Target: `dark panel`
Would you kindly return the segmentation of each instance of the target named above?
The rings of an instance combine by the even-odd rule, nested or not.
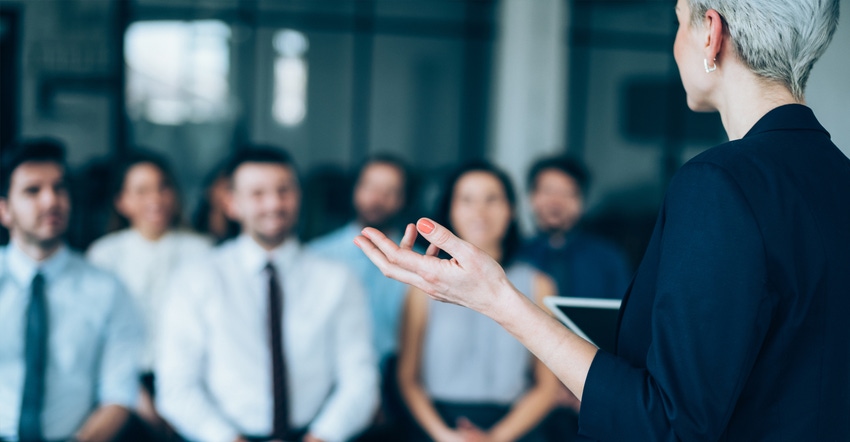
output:
[[[489,94],[491,89],[492,69],[492,45],[489,38],[482,38],[479,22],[491,18],[492,9],[482,8],[481,4],[471,2],[466,5],[466,33],[464,45],[463,88],[461,107],[461,114],[464,119],[460,129],[460,151],[459,160],[464,161],[483,158],[486,152],[487,127],[490,115],[489,111]]]
[[[686,104],[686,96],[680,80],[676,78],[634,78],[626,80],[623,86],[623,105],[621,109],[621,133],[625,138],[638,141],[652,141],[660,142],[670,136],[680,142],[694,142],[703,144],[722,142],[725,132],[718,113],[699,113],[691,111]]]
[[[374,2],[370,0],[357,2],[355,15],[353,19],[354,31],[353,46],[353,71],[351,76],[352,86],[352,99],[351,122],[352,157],[357,161],[363,160],[368,154],[371,141],[370,134],[370,115],[372,91],[372,72],[374,41]]]
[[[4,5],[0,5],[0,149],[8,145],[17,137],[19,127],[18,94],[20,80],[19,59],[20,50],[19,11]]]

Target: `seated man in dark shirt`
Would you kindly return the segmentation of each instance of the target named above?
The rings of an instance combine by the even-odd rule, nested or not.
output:
[[[576,227],[584,213],[584,196],[587,192],[588,174],[584,166],[574,159],[567,157],[552,157],[539,160],[532,167],[528,176],[529,195],[539,234],[524,245],[522,252],[522,258],[549,274],[557,283],[559,296],[598,298],[621,298],[627,289],[632,272],[623,252],[611,243],[582,231]]]
[[[623,252],[614,245],[602,239],[581,231],[577,226],[584,213],[584,197],[587,193],[588,173],[583,165],[573,158],[562,156],[539,159],[530,170],[527,181],[529,195],[539,234],[524,245],[521,251],[521,258],[548,274],[554,279],[560,296],[621,299],[627,289],[631,276],[631,270]],[[543,430],[549,440],[556,441],[570,440],[577,435],[579,402],[566,388],[562,388],[558,398],[558,406],[543,423]]]

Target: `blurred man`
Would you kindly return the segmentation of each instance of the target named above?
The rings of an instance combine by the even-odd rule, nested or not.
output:
[[[582,164],[570,157],[552,157],[539,160],[531,168],[527,179],[531,204],[535,217],[539,234],[524,245],[522,254],[525,259],[549,274],[556,280],[559,296],[597,298],[622,298],[628,286],[631,276],[629,265],[622,251],[609,242],[583,232],[577,227],[585,211],[584,198],[588,190],[588,173]]]
[[[242,235],[217,247],[210,257],[182,269],[165,310],[159,356],[157,360],[157,404],[162,415],[187,439],[208,441],[263,440],[344,441],[366,427],[378,403],[378,373],[372,348],[368,314],[360,283],[344,266],[303,251],[294,234],[301,204],[301,191],[293,161],[284,151],[268,147],[245,147],[235,154],[225,172],[232,178],[230,213],[241,225]]]
[[[401,239],[401,232],[396,223],[399,213],[405,208],[407,183],[406,167],[401,161],[389,156],[376,156],[366,160],[359,169],[353,193],[353,202],[356,218],[341,228],[315,240],[309,244],[309,249],[320,255],[343,262],[351,267],[363,283],[369,304],[374,331],[373,345],[381,363],[396,353],[399,320],[407,286],[399,282],[385,277],[352,242],[365,226],[377,228],[396,241]]]
[[[0,177],[0,222],[10,230],[10,244],[0,249],[0,397],[0,439],[25,441],[62,440],[99,441],[120,440],[138,393],[138,362],[143,336],[140,321],[125,290],[114,277],[95,268],[64,245],[63,236],[68,226],[70,207],[63,147],[56,141],[42,140],[24,143],[13,149],[3,161]]]
[[[573,158],[560,156],[540,159],[530,169],[527,181],[532,209],[536,220],[538,235],[524,245],[521,254],[524,259],[550,275],[555,280],[560,296],[595,298],[622,298],[628,286],[631,275],[627,261],[620,250],[608,242],[580,231],[578,225],[585,211],[584,198],[588,190],[589,175],[584,166]],[[543,423],[542,427],[548,439],[554,441],[570,441],[577,437],[579,400],[563,386],[558,396],[558,406]]]
[[[401,239],[401,232],[397,223],[399,214],[404,210],[407,202],[408,178],[407,168],[401,160],[387,155],[377,155],[366,160],[359,168],[353,194],[353,202],[356,218],[341,228],[315,240],[309,245],[310,249],[318,254],[344,263],[356,273],[365,288],[370,312],[373,331],[373,347],[379,359],[382,376],[381,388],[382,412],[373,430],[363,436],[362,440],[394,439],[395,421],[402,406],[398,394],[395,379],[395,356],[397,350],[400,318],[407,286],[384,276],[352,242],[365,226],[377,228],[396,241]]]

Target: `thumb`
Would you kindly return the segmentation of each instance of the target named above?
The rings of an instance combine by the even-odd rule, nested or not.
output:
[[[444,251],[455,258],[464,259],[467,248],[464,246],[465,242],[453,234],[450,230],[428,218],[420,218],[416,225],[418,232],[433,245]]]

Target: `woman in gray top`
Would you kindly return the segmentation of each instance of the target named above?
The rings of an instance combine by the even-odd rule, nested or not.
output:
[[[491,440],[496,441],[522,440],[529,441],[540,440],[540,433],[533,430],[553,405],[557,382],[553,374],[495,322],[468,309],[434,301],[416,288],[411,288],[406,302],[398,376],[402,395],[417,424],[427,435],[415,428],[412,439],[447,441]],[[508,178],[503,172],[486,163],[465,165],[449,178],[436,216],[462,238],[482,249],[505,266],[508,277],[517,288],[535,301],[554,294],[554,282],[528,265],[512,261],[520,242],[515,215],[515,194]]]

